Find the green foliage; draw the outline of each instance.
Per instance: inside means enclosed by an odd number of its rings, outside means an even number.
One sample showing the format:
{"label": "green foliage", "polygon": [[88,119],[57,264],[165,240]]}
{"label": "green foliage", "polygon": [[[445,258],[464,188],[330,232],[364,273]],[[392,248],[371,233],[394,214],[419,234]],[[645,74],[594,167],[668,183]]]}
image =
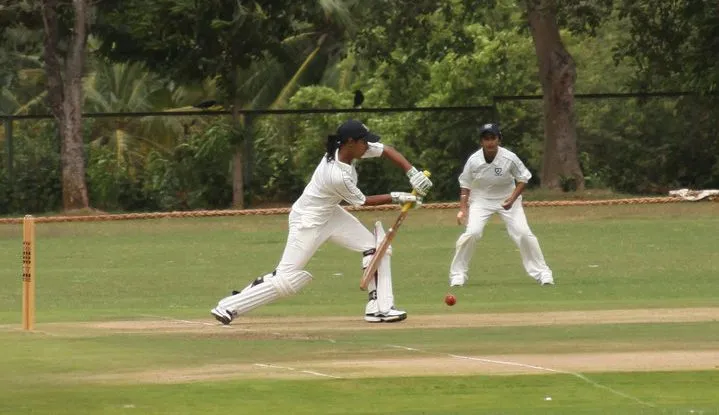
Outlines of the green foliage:
{"label": "green foliage", "polygon": [[586,162],[589,171],[594,173],[597,179],[609,185],[616,190],[635,193],[665,193],[669,190],[682,187],[703,188],[714,188],[719,186],[718,166],[719,162],[719,132],[716,125],[717,109],[710,106],[709,98],[687,97],[678,99],[657,98],[646,100],[625,100],[611,105],[606,102],[583,104],[579,106],[583,121],[580,125],[580,150],[587,153]]}
{"label": "green foliage", "polygon": [[45,96],[44,73],[40,56],[42,49],[43,31],[37,2],[19,1],[0,6],[0,114],[25,114],[42,108],[42,100]]}
{"label": "green foliage", "polygon": [[57,210],[61,204],[61,179],[59,149],[59,139],[54,122],[47,121],[28,123],[19,123],[16,120],[13,137],[14,156],[13,163],[13,176],[10,182],[6,163],[7,157],[5,145],[0,155],[4,159],[0,171],[0,214],[21,213],[39,213]]}
{"label": "green foliage", "polygon": [[719,9],[715,0],[681,0],[668,2],[660,0],[623,0],[618,2],[619,15],[626,21],[631,36],[616,46],[617,58],[631,58],[639,65],[635,84],[642,89],[681,89],[702,92],[719,92],[719,46],[717,29],[719,25]]}
{"label": "green foliage", "polygon": [[[535,93],[539,87],[533,79],[532,72],[525,64],[527,54],[533,53],[530,39],[514,31],[497,29],[489,25],[475,24],[461,28],[474,50],[464,55],[449,50],[437,61],[426,61],[422,64],[429,79],[412,90],[413,84],[406,85],[404,97],[416,97],[415,105],[431,107],[486,104],[488,108],[475,111],[412,112],[387,116],[368,116],[368,125],[391,138],[389,142],[394,145],[419,167],[428,168],[432,173],[435,186],[429,198],[435,200],[455,200],[458,190],[457,179],[464,163],[471,153],[478,149],[477,126],[483,122],[497,121],[498,114],[490,107],[494,94]],[[403,83],[403,75],[399,75],[389,64],[383,63],[368,83],[372,86],[367,92],[367,101],[372,102],[374,106],[389,105],[396,99],[393,90]],[[523,124],[523,118],[514,113],[508,113],[505,119],[509,146],[515,151],[519,147],[512,129],[514,123]],[[383,186],[382,191],[387,191],[387,186],[407,186],[402,181],[381,179],[374,176],[368,183]],[[362,167],[362,178],[370,166]]]}
{"label": "green foliage", "polygon": [[[431,200],[455,200],[458,175],[465,160],[477,148],[476,125],[488,121],[501,122],[505,145],[521,157],[535,176],[530,185],[537,186],[543,153],[543,101],[492,101],[495,95],[540,94],[534,47],[526,26],[525,3],[513,0],[369,1],[320,1],[295,4],[266,0],[250,3],[176,0],[113,2],[98,3],[96,31],[100,53],[88,61],[90,72],[84,81],[87,112],[164,110],[197,102],[197,85],[179,85],[178,79],[203,79],[201,98],[218,97],[214,92],[230,85],[241,108],[280,108],[307,109],[352,107],[351,90],[363,90],[365,107],[495,105],[497,110],[260,116],[246,119],[235,128],[200,117],[100,118],[86,122],[87,177],[92,205],[105,210],[162,210],[230,207],[231,154],[239,150],[245,151],[246,196],[254,203],[289,203],[299,195],[324,151],[325,139],[344,118],[360,118],[418,167],[432,170],[434,185]],[[629,92],[641,88],[712,90],[716,62],[711,32],[718,15],[709,1],[689,0],[668,3],[651,0],[635,1],[557,1],[563,40],[577,62],[576,93]],[[719,173],[716,101],[709,98],[576,100],[579,158],[589,187],[607,187],[630,193],[663,193],[671,187],[719,187]],[[29,113],[42,108],[44,86],[38,49],[42,23],[34,4],[24,1],[0,10],[0,41],[1,113]],[[10,183],[4,166],[0,173],[0,213],[54,210],[60,197],[57,146],[50,145],[50,130],[38,132],[38,123],[15,120],[15,182]],[[407,188],[407,179],[384,159],[359,162],[360,186],[368,195]],[[103,57],[136,63],[114,65]],[[321,81],[323,86],[301,87]]]}
{"label": "green foliage", "polygon": [[[315,115],[291,115],[275,117],[262,117],[257,120],[255,134],[255,159],[251,189],[257,201],[288,201],[296,199],[301,193],[305,185],[324,153],[327,135],[332,133],[347,116],[338,114],[319,114]],[[340,94],[330,88],[317,86],[301,88],[293,97],[289,104],[291,109],[324,108],[336,108],[349,107],[352,99],[348,93]]]}
{"label": "green foliage", "polygon": [[37,67],[38,60],[36,58],[41,51],[42,39],[42,23],[37,2],[19,1],[11,5],[4,2],[0,7],[0,88],[16,86],[19,82],[18,75],[21,70],[27,68],[31,65]]}
{"label": "green foliage", "polygon": [[613,7],[614,0],[557,0],[557,6],[558,14],[557,19],[559,25],[575,33],[586,33],[595,35],[599,27],[603,24],[605,19],[611,14]]}
{"label": "green foliage", "polygon": [[[514,20],[516,8],[512,2],[489,0],[423,1],[405,0],[388,2],[379,0],[374,0],[365,12],[366,25],[361,29],[353,42],[353,48],[359,56],[371,63],[371,69],[379,69],[377,79],[388,88],[387,104],[394,106],[408,106],[424,99],[432,93],[439,92],[434,88],[430,89],[432,64],[444,60],[447,56],[462,57],[471,55],[476,49],[475,37],[471,29],[474,25],[485,25],[500,30],[510,27],[508,22]],[[499,94],[499,91],[485,91],[486,94]],[[453,68],[447,75],[454,73]]]}
{"label": "green foliage", "polygon": [[202,80],[208,77],[219,76],[220,88],[232,98],[237,86],[233,75],[238,68],[247,68],[256,60],[272,54],[280,53],[282,41],[294,33],[297,24],[318,11],[316,3],[288,2],[273,0],[257,0],[247,3],[218,0],[210,0],[201,2],[184,0],[165,0],[149,2],[143,0],[115,1],[102,2],[99,6],[102,11],[94,28],[95,33],[103,40],[100,53],[116,61],[139,61],[145,63],[149,68],[178,80]]}
{"label": "green foliage", "polygon": [[167,156],[158,152],[149,154],[143,189],[147,196],[162,210],[186,210],[212,208],[216,209],[228,207],[232,199],[230,175],[231,144],[232,130],[229,124],[219,121],[205,131],[190,135],[187,139],[182,142]]}
{"label": "green foliage", "polygon": [[389,2],[380,0],[371,0],[364,13],[365,24],[358,34],[355,44],[355,50],[377,62],[391,62],[395,64],[407,63],[406,70],[419,61],[441,59],[449,50],[461,55],[471,51],[473,46],[463,27],[468,24],[487,21],[496,18],[501,13],[495,13],[495,5],[505,2],[490,0],[454,0],[450,1],[422,0],[397,0]]}
{"label": "green foliage", "polygon": [[87,146],[88,165],[86,170],[88,189],[88,195],[90,199],[90,205],[96,208],[107,211],[130,211],[153,210],[159,207],[143,193],[142,185],[143,178],[136,173],[125,164],[116,163],[117,154],[114,150],[106,146]]}
{"label": "green foliage", "polygon": [[[230,148],[231,127],[226,122],[220,121],[210,125],[207,129],[194,132],[169,152],[151,151],[142,166],[118,162],[114,148],[93,144],[86,144],[88,158],[86,171],[89,196],[94,207],[109,211],[216,209],[228,207],[231,201],[230,162],[231,153]],[[17,122],[14,137],[14,180],[10,182],[5,162],[0,169],[0,214],[18,214],[47,212],[57,210],[61,202],[59,145],[53,122],[21,123]],[[7,156],[3,151],[0,155],[5,160]]]}

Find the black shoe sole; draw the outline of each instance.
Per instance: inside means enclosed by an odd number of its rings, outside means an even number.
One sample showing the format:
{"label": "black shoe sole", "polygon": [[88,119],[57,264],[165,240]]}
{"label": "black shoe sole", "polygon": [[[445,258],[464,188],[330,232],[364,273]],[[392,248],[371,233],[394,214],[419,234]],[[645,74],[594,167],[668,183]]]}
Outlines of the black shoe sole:
{"label": "black shoe sole", "polygon": [[[403,314],[405,315],[399,316],[395,319],[389,320],[383,320],[382,321],[381,316],[379,321],[369,321],[365,320],[366,322],[371,323],[393,323],[400,322],[406,319],[407,318],[407,314]],[[372,315],[369,317],[378,317],[373,315]]]}
{"label": "black shoe sole", "polygon": [[210,314],[219,322],[224,325],[228,325],[230,324],[232,320],[230,319],[225,318],[225,317],[217,315],[213,313]]}

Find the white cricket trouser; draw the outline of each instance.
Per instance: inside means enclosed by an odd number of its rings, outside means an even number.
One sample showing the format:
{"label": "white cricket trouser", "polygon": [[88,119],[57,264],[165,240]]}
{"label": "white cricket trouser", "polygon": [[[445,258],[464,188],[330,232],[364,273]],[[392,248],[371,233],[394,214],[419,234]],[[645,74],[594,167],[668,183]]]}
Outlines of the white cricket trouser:
{"label": "white cricket trouser", "polygon": [[[265,275],[264,283],[250,284],[240,292],[219,300],[218,306],[235,316],[240,315],[280,298],[295,294],[312,280],[312,276],[303,269],[319,247],[326,241],[330,240],[348,249],[364,253],[377,245],[376,239],[384,238],[384,232],[381,228],[381,224],[376,224],[379,234],[375,235],[362,225],[359,220],[338,205],[325,224],[317,226],[303,226],[300,214],[291,212],[289,218],[289,231],[286,246],[275,273]],[[375,312],[388,312],[394,304],[392,289],[389,254],[380,261],[377,277],[369,285],[371,299],[365,309],[371,309]],[[366,266],[373,256],[367,255],[362,258],[362,265]]]}
{"label": "white cricket trouser", "polygon": [[286,246],[280,261],[276,268],[277,274],[285,273],[289,274],[303,270],[306,265],[321,245],[328,240],[354,251],[361,252],[375,248],[375,237],[357,218],[338,205],[330,218],[325,224],[318,226],[306,227],[302,225],[300,215],[293,212],[289,214],[289,231]]}
{"label": "white cricket trouser", "polygon": [[450,279],[457,279],[466,280],[470,261],[475,249],[476,243],[482,236],[485,225],[494,213],[498,213],[504,222],[510,237],[519,248],[523,265],[528,275],[538,281],[543,277],[552,277],[552,272],[546,263],[537,239],[530,229],[522,205],[522,197],[520,196],[508,211],[502,207],[503,199],[482,199],[472,200],[469,209],[466,230],[457,240],[455,254],[450,269]]}

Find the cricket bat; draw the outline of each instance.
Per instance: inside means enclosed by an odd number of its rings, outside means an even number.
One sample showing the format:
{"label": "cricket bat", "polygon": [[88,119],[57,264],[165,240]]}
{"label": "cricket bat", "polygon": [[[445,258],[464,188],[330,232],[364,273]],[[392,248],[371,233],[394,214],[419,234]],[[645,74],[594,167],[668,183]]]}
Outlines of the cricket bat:
{"label": "cricket bat", "polygon": [[[380,262],[389,247],[399,228],[404,221],[412,207],[412,203],[405,203],[402,207],[399,216],[386,233],[384,238],[378,247],[371,261],[363,273],[360,283],[360,290],[366,290],[372,278],[374,277]],[[425,176],[430,177],[430,172],[426,170],[423,172]],[[412,194],[416,195],[416,191],[413,189]]]}

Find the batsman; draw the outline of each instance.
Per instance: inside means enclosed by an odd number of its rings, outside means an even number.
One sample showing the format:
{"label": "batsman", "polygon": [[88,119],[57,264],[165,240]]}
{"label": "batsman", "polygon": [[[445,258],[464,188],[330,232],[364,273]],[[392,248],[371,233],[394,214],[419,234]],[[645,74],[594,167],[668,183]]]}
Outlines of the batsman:
{"label": "batsman", "polygon": [[[299,199],[293,204],[289,216],[289,231],[285,249],[279,262],[273,271],[257,278],[244,288],[220,300],[210,313],[222,324],[228,325],[237,317],[280,298],[296,294],[314,278],[304,268],[319,247],[328,240],[362,254],[362,266],[366,267],[371,263],[377,247],[384,238],[384,231],[379,221],[375,225],[374,233],[370,231],[353,215],[348,212],[339,204],[343,201],[354,206],[370,206],[394,203],[419,207],[423,197],[432,186],[432,182],[397,150],[379,142],[380,136],[372,133],[366,125],[356,120],[348,120],[338,127],[336,133],[327,137],[326,153],[318,165]],[[357,186],[358,175],[354,165],[358,159],[384,156],[405,172],[414,193],[402,192],[365,196]],[[369,298],[365,307],[364,320],[368,322],[397,322],[406,319],[408,313],[395,307],[391,270],[391,249],[379,261],[376,275],[368,286]]]}

